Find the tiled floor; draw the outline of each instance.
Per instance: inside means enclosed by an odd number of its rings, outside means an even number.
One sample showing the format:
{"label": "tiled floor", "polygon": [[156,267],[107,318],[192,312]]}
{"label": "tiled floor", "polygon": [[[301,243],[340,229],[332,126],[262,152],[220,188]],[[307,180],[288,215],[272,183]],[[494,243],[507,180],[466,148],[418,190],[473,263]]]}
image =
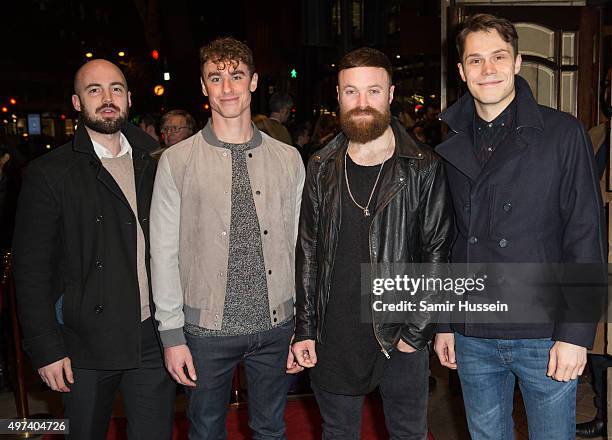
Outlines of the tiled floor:
{"label": "tiled floor", "polygon": [[[448,385],[448,372],[435,361],[432,361],[432,373],[436,380],[436,386],[430,394],[429,407],[429,426],[436,440],[469,440],[461,396],[451,394]],[[38,379],[34,374],[28,377],[29,400],[30,414],[49,413],[57,417],[61,408],[61,398],[59,394],[49,391]],[[578,422],[590,420],[595,414],[592,389],[588,383],[582,383],[578,385],[577,408],[577,418]],[[528,440],[526,418],[519,392],[515,399],[515,409],[514,413],[516,440]],[[12,393],[1,393],[0,398],[0,418],[7,418],[16,417],[16,409]],[[186,403],[182,394],[177,397],[177,411],[184,411]],[[115,414],[122,414],[120,402],[115,407]],[[602,436],[599,440],[603,440]]]}

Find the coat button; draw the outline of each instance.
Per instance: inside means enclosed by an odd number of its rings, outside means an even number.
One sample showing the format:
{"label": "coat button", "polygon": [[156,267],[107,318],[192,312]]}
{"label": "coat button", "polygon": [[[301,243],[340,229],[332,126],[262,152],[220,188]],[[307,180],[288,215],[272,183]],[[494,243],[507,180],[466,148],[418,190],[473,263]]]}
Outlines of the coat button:
{"label": "coat button", "polygon": [[256,190],[256,195],[260,195],[261,193],[261,191],[260,190]]}
{"label": "coat button", "polygon": [[249,153],[248,156],[250,158],[254,157],[253,156],[252,153]]}
{"label": "coat button", "polygon": [[263,231],[264,235],[267,235],[269,233],[267,232],[269,231],[265,230]]}
{"label": "coat button", "polygon": [[148,220],[148,218],[144,217],[146,218],[142,218],[141,221],[142,223],[146,223]]}
{"label": "coat button", "polygon": [[226,236],[227,235],[226,231],[222,231],[221,234],[222,236]]}
{"label": "coat button", "polygon": [[103,270],[103,265],[101,261],[97,260],[95,264],[96,264],[96,268],[101,270],[102,268]]}
{"label": "coat button", "polygon": [[131,225],[132,223],[132,221],[130,220],[128,220],[124,223],[127,225]]}
{"label": "coat button", "polygon": [[102,305],[97,305],[94,310],[95,312],[95,313],[99,314],[103,312],[104,308]]}
{"label": "coat button", "polygon": [[469,238],[468,242],[471,244],[476,244],[478,240],[477,237],[473,236]]}
{"label": "coat button", "polygon": [[469,212],[471,208],[470,203],[466,203],[465,205],[464,203],[463,209],[465,212]]}
{"label": "coat button", "polygon": [[270,274],[272,274],[272,270],[268,270],[268,274],[272,275]]}
{"label": "coat button", "polygon": [[276,315],[277,311],[276,313],[276,310],[273,310],[272,314],[273,312],[273,315]]}
{"label": "coat button", "polygon": [[499,242],[499,247],[503,248],[507,247],[508,243],[509,242],[505,239],[501,239]]}
{"label": "coat button", "polygon": [[103,222],[103,218],[104,219],[102,215],[98,215],[96,218],[96,222],[99,223]]}
{"label": "coat button", "polygon": [[503,205],[503,210],[506,212],[510,212],[512,210],[512,206],[511,202],[505,202]]}
{"label": "coat button", "polygon": [[273,322],[277,322],[277,318],[273,318]]}
{"label": "coat button", "polygon": [[223,155],[225,158],[227,156],[227,152],[223,152],[222,156]]}

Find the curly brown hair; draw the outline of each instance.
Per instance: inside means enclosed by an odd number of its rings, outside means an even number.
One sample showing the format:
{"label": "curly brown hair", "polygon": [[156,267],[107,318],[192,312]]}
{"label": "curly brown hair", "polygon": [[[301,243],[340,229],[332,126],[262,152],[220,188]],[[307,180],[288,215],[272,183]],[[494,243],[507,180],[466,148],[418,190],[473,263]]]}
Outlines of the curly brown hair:
{"label": "curly brown hair", "polygon": [[251,50],[246,44],[231,37],[223,37],[214,40],[200,49],[200,65],[202,75],[204,71],[204,65],[209,61],[217,65],[217,70],[222,70],[226,68],[226,63],[234,69],[238,68],[238,63],[243,62],[247,67],[251,76],[255,71],[255,67],[253,59],[253,54]]}

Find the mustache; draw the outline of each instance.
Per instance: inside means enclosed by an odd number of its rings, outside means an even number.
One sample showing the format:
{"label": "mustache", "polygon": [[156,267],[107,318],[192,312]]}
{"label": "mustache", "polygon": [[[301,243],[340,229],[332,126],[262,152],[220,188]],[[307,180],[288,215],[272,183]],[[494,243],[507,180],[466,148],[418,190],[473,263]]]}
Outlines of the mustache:
{"label": "mustache", "polygon": [[374,116],[383,114],[381,112],[370,106],[367,106],[363,108],[356,108],[349,110],[346,114],[347,117],[366,115],[374,115]]}
{"label": "mustache", "polygon": [[120,109],[115,105],[111,103],[109,103],[101,106],[96,109],[96,113],[102,111],[106,109],[111,109],[115,111],[120,112]]}

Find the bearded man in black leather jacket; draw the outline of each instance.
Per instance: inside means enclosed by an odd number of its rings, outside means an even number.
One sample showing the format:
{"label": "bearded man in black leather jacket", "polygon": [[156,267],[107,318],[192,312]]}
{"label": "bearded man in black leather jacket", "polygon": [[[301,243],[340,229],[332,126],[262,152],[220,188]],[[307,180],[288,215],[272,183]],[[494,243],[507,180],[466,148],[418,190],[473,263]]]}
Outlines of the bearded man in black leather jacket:
{"label": "bearded man in black leather jacket", "polygon": [[387,428],[392,438],[424,439],[426,435],[428,353],[427,345],[432,336],[436,316],[423,312],[406,320],[390,319],[388,314],[374,314],[367,319],[362,318],[363,302],[371,314],[374,296],[361,294],[361,266],[401,263],[448,263],[453,231],[453,215],[444,170],[437,156],[427,147],[416,143],[398,122],[390,120],[390,109],[394,88],[391,84],[391,65],[387,57],[376,49],[362,48],[345,55],[339,64],[338,87],[342,132],[325,147],[310,159],[303,195],[296,254],[297,268],[296,328],[293,351],[299,364],[310,369],[312,384],[323,420],[324,438],[359,439],[363,397],[378,386],[383,399]]}

